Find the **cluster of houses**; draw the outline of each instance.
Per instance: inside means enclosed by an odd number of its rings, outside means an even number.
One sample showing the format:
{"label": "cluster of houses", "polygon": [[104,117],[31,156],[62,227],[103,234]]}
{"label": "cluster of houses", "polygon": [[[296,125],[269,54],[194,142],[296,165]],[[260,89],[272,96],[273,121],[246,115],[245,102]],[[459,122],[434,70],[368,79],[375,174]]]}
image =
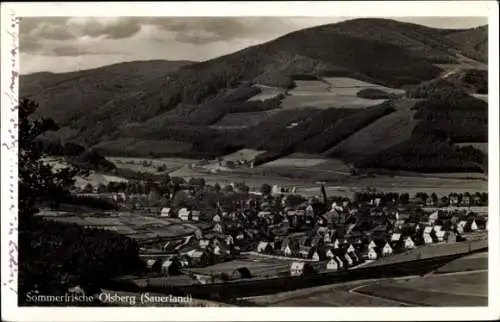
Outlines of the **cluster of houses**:
{"label": "cluster of houses", "polygon": [[[317,271],[315,263],[326,263],[325,269],[331,271],[347,269],[367,261],[374,260],[421,246],[439,243],[453,243],[460,241],[463,234],[487,229],[487,219],[470,213],[453,211],[414,212],[396,207],[382,206],[380,200],[373,200],[363,205],[353,205],[350,200],[344,198],[328,206],[326,212],[318,211],[318,199],[313,199],[293,207],[287,206],[286,195],[244,199],[234,209],[222,209],[219,204],[219,210],[211,216],[209,228],[203,232],[174,241],[168,241],[161,244],[161,253],[170,255],[162,259],[148,260],[148,267],[152,270],[166,275],[177,274],[184,268],[193,267],[201,267],[232,260],[246,252],[264,256],[283,257],[294,262],[290,267],[290,275],[295,276],[309,272]],[[200,221],[203,211],[184,208],[177,209],[163,208],[160,216],[171,216],[173,211],[180,220],[195,224]]]}

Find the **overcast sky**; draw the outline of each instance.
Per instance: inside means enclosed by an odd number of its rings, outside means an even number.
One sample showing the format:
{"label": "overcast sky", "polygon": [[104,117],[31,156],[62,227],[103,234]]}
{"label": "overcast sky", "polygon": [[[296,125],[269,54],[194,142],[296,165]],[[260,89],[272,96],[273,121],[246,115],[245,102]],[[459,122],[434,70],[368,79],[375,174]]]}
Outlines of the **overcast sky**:
{"label": "overcast sky", "polygon": [[[97,18],[31,17],[22,19],[20,25],[20,46],[21,58],[20,65],[22,74],[44,71],[63,72],[92,68],[126,61],[160,59],[175,60],[189,60],[202,61],[226,54],[267,41],[296,30],[323,24],[333,23],[352,18],[329,17],[225,17],[221,18],[209,17],[200,18],[164,17],[127,17]],[[416,17],[406,18],[398,17],[397,20],[444,28],[468,28],[487,24],[487,17]]]}

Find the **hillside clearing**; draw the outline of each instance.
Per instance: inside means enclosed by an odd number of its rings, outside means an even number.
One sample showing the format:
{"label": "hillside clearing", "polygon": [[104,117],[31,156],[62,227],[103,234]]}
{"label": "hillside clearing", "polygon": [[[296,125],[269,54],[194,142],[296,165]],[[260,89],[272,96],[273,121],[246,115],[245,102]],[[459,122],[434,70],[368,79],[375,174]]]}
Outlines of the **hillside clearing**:
{"label": "hillside clearing", "polygon": [[248,160],[252,160],[257,156],[265,152],[265,151],[256,150],[252,149],[242,149],[238,151],[224,156],[223,160],[229,161]]}
{"label": "hillside clearing", "polygon": [[276,114],[281,110],[276,109],[272,110],[253,112],[230,113],[226,115],[210,127],[216,129],[233,129],[244,128],[257,125],[263,121]]}
{"label": "hillside clearing", "polygon": [[350,156],[359,154],[364,155],[378,152],[386,149],[390,147],[403,142],[411,137],[414,128],[418,121],[413,118],[414,112],[409,109],[416,103],[413,101],[400,100],[394,102],[394,107],[396,107],[397,111],[384,116],[355,133],[332,148],[326,151],[324,155],[339,155]]}
{"label": "hillside clearing", "polygon": [[257,84],[253,86],[255,86],[261,89],[261,93],[258,94],[248,99],[248,101],[255,101],[259,100],[262,101],[278,97],[280,95],[285,93],[285,90],[281,88],[268,86],[259,84]]}
{"label": "hillside clearing", "polygon": [[120,155],[137,155],[150,156],[153,150],[155,155],[170,155],[191,150],[191,144],[183,142],[164,140],[144,140],[133,138],[124,138],[122,139],[104,141],[92,147],[104,151],[104,154],[111,155],[115,154]]}

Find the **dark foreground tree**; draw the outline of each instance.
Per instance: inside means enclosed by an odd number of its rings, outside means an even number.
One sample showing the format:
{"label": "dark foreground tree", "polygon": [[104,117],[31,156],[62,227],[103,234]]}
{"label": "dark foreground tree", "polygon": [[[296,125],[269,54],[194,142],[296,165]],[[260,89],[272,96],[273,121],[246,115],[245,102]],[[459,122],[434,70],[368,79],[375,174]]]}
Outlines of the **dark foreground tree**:
{"label": "dark foreground tree", "polygon": [[[19,105],[19,224],[18,247],[19,251],[18,264],[18,305],[42,305],[42,303],[30,302],[29,294],[52,295],[65,295],[70,287],[78,285],[85,291],[86,295],[91,295],[115,276],[141,270],[142,265],[138,255],[138,245],[134,240],[110,231],[99,229],[87,229],[78,225],[58,223],[34,216],[40,206],[56,207],[59,203],[68,199],[70,186],[74,183],[73,177],[80,171],[71,167],[55,170],[43,160],[42,146],[36,138],[47,131],[58,129],[56,124],[50,119],[35,120],[29,119],[39,105],[29,100],[22,100]],[[54,305],[72,305],[69,303],[44,303]],[[93,304],[97,303],[73,303],[76,305]]]}
{"label": "dark foreground tree", "polygon": [[19,197],[19,226],[23,228],[23,225],[28,224],[31,217],[38,212],[37,205],[45,203],[49,203],[51,207],[56,207],[68,193],[68,188],[74,184],[73,178],[78,172],[77,168],[67,167],[54,170],[52,166],[43,161],[43,146],[37,139],[42,133],[59,129],[52,119],[31,120],[29,117],[36,111],[39,105],[24,98],[19,105]]}

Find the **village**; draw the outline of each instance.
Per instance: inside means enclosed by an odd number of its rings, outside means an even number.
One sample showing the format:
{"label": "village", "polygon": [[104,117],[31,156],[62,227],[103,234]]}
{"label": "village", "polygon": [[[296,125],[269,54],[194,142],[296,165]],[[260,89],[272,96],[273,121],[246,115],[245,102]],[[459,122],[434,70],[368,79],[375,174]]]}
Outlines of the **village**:
{"label": "village", "polygon": [[130,187],[139,183],[129,183],[118,189],[114,183],[111,189],[104,188],[97,192],[104,198],[112,199],[120,208],[140,215],[144,218],[154,217],[194,228],[188,232],[166,237],[159,236],[145,239],[140,242],[140,254],[147,268],[147,278],[160,279],[162,284],[177,283],[221,283],[243,279],[280,277],[339,271],[357,268],[377,260],[423,247],[456,243],[474,238],[485,238],[487,227],[487,194],[476,193],[452,194],[440,198],[435,194],[419,193],[412,197],[407,194],[367,192],[356,193],[353,198],[334,196],[328,198],[324,186],[318,187],[318,196],[307,198],[297,193],[295,187],[283,187],[264,184],[259,191],[252,191],[243,183],[224,185],[207,185],[202,178],[195,178],[188,181],[172,180],[163,191],[160,185],[146,193],[147,189],[130,193]]}

